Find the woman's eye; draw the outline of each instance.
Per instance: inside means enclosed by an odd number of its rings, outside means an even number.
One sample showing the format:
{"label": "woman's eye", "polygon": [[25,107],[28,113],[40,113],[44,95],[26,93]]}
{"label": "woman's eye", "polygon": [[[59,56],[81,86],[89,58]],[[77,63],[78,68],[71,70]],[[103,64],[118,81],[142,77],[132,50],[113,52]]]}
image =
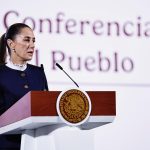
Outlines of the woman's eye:
{"label": "woman's eye", "polygon": [[29,42],[30,40],[29,39],[25,39],[23,40]]}
{"label": "woman's eye", "polygon": [[[26,39],[23,41],[30,42],[30,40],[28,39]],[[35,43],[35,40],[32,40],[33,43]]]}

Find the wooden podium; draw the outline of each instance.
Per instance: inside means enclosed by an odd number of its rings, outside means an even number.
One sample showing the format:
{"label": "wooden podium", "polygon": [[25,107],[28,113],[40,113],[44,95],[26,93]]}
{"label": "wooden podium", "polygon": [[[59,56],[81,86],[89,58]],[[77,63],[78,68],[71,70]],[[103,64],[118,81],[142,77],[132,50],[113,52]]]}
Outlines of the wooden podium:
{"label": "wooden podium", "polygon": [[[0,134],[22,134],[21,150],[38,150],[42,149],[47,150],[55,150],[57,149],[55,145],[56,143],[52,137],[54,136],[53,131],[62,127],[67,126],[59,117],[56,110],[56,102],[57,98],[61,92],[59,91],[30,91],[18,101],[10,108],[0,116]],[[88,130],[103,125],[107,123],[111,123],[114,119],[116,114],[116,104],[115,102],[116,96],[114,91],[86,91],[91,100],[92,108],[90,116],[88,120],[83,124],[78,127],[83,130]],[[42,146],[40,145],[44,145],[44,149]]]}

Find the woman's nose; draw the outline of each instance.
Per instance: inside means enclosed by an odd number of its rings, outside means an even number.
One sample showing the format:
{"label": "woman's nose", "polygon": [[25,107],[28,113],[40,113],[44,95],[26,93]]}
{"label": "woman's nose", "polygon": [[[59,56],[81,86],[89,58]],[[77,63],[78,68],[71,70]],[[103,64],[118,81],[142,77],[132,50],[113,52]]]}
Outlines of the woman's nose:
{"label": "woman's nose", "polygon": [[30,47],[34,48],[35,46],[35,45],[34,41],[30,41]]}

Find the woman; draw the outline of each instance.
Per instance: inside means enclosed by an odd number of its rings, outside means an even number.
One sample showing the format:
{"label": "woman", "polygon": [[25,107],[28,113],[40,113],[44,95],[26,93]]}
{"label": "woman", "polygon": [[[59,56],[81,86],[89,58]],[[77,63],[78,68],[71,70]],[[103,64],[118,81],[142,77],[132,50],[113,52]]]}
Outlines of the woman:
{"label": "woman", "polygon": [[[14,104],[17,101],[28,92],[32,90],[48,90],[47,82],[43,68],[41,67],[34,66],[27,63],[27,61],[31,60],[34,52],[34,48],[35,38],[33,32],[31,28],[25,24],[21,23],[17,23],[10,26],[5,34],[3,34],[0,40],[0,114],[1,114]],[[0,150],[6,150],[11,148],[17,150],[21,149],[20,148],[20,144],[21,140],[20,135],[0,135]],[[10,58],[6,60],[7,53],[9,54]]]}

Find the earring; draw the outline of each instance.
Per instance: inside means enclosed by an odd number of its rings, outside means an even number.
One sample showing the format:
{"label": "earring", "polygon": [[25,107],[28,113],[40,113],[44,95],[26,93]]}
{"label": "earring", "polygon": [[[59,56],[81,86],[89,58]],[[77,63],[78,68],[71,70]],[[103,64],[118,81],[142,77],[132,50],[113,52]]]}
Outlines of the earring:
{"label": "earring", "polygon": [[16,52],[15,49],[11,49],[15,52]]}

